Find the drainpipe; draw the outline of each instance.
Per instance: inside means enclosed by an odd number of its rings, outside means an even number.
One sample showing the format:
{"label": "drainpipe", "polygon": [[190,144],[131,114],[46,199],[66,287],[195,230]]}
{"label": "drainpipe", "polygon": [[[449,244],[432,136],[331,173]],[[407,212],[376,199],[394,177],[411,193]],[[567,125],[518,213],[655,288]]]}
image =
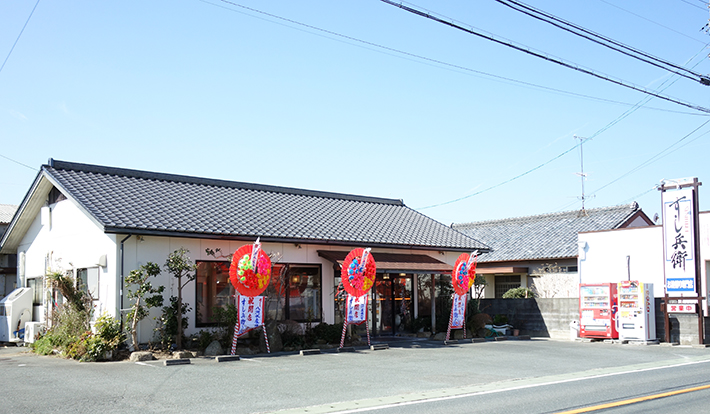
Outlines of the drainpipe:
{"label": "drainpipe", "polygon": [[120,320],[121,328],[122,333],[124,328],[123,323],[123,317],[122,313],[124,306],[123,298],[124,298],[123,292],[124,282],[124,242],[128,240],[133,234],[130,234],[120,241],[120,285],[119,289],[120,301],[120,305],[118,315]]}
{"label": "drainpipe", "polygon": [[630,255],[628,255],[626,256],[627,266],[627,281],[630,281],[631,279],[630,259]]}

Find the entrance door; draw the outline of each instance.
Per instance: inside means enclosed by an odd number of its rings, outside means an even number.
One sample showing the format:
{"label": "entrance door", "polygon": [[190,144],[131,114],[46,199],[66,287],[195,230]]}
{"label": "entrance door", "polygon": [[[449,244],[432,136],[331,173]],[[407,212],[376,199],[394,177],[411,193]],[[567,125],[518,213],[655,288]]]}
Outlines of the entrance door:
{"label": "entrance door", "polygon": [[372,304],[372,319],[374,327],[372,332],[376,335],[393,335],[403,331],[406,324],[413,315],[413,308],[412,279],[411,275],[400,276],[396,276],[388,274],[378,274],[373,287],[371,300]]}

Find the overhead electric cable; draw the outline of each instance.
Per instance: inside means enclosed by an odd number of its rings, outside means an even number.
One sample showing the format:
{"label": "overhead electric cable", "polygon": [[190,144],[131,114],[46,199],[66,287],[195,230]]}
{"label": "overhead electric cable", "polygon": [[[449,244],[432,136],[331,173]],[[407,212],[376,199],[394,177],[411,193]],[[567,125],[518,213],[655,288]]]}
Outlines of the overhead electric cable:
{"label": "overhead electric cable", "polygon": [[[605,188],[627,176],[652,163],[659,160],[680,148],[673,149],[676,145],[683,141],[709,123],[710,123],[710,120],[708,120],[666,148],[644,162],[625,173],[619,177],[615,179],[601,187],[595,190],[592,194],[593,195]],[[710,130],[695,138],[697,139],[709,133],[710,133]]]}
{"label": "overhead electric cable", "polygon": [[21,30],[11,48],[3,63],[0,67],[0,72],[2,71],[20,38],[31,18],[40,0],[37,0],[37,1]]}
{"label": "overhead electric cable", "polygon": [[450,204],[464,200],[488,191],[496,188],[516,180],[537,170],[545,166],[567,154],[571,152],[577,148],[581,144],[577,144],[568,150],[545,162],[516,176],[504,181],[479,191],[456,199],[436,204],[418,208],[413,208],[416,210],[423,210],[431,208],[438,207]]}
{"label": "overhead electric cable", "polygon": [[710,109],[682,101],[678,99],[663,95],[628,82],[610,77],[572,63],[530,49],[514,43],[511,41],[504,41],[490,34],[485,34],[463,26],[451,20],[447,20],[433,15],[426,11],[422,11],[406,5],[388,0],[379,0],[381,1],[409,12],[465,32],[522,52],[557,64],[595,77],[606,81],[674,103],[694,109],[706,113],[710,113]]}
{"label": "overhead electric cable", "polygon": [[[559,89],[524,81],[489,73],[466,67],[419,55],[345,35],[296,21],[249,7],[227,0],[218,0],[221,2],[269,17],[314,30],[355,42],[370,46],[394,53],[459,70],[506,82],[517,84],[525,87],[529,87],[576,97],[632,107],[636,105],[631,103],[618,101]],[[709,116],[708,114],[702,113],[679,111],[653,107],[645,107],[645,109],[679,114],[699,116]],[[201,2],[235,12],[237,11],[227,7],[218,5],[206,0],[200,0]]]}
{"label": "overhead electric cable", "polygon": [[707,86],[710,85],[710,78],[705,75],[698,73],[647,53],[575,24],[516,0],[494,0],[497,2],[517,11],[534,18],[591,41],[595,43],[628,56],[695,81]]}
{"label": "overhead electric cable", "polygon": [[704,44],[705,42],[695,38],[664,25],[628,10],[605,0],[598,0],[612,7],[614,7],[627,13],[649,22],[673,32],[696,42]]}
{"label": "overhead electric cable", "polygon": [[6,156],[0,154],[0,157],[15,163],[28,168],[34,171],[38,171],[37,169],[28,165],[22,163]]}
{"label": "overhead electric cable", "polygon": [[[472,194],[468,195],[453,200],[417,209],[419,210],[442,206],[450,204],[467,199],[493,189],[501,186],[524,176],[536,170],[541,168],[571,151],[582,144],[581,143],[548,161],[536,167],[510,179]],[[596,137],[614,126],[650,101],[653,97],[647,96],[638,102],[631,108],[587,138],[590,139]],[[704,49],[704,48],[688,60],[689,63],[698,56]],[[678,80],[677,78],[661,89],[665,90]],[[570,206],[576,204],[576,201],[566,205],[558,212],[564,210]],[[629,174],[629,172],[613,181],[615,182]],[[661,84],[662,86],[671,79],[668,79]],[[700,61],[693,66],[693,68],[701,63]],[[590,197],[596,194],[596,191],[590,195]],[[612,184],[610,183],[602,188]]]}
{"label": "overhead electric cable", "polygon": [[704,8],[700,6],[690,2],[686,0],[679,0],[685,3],[694,7],[705,10],[706,9],[707,9],[707,3],[706,2],[702,0],[697,0],[701,3],[702,3],[706,4],[706,8],[704,9]]}

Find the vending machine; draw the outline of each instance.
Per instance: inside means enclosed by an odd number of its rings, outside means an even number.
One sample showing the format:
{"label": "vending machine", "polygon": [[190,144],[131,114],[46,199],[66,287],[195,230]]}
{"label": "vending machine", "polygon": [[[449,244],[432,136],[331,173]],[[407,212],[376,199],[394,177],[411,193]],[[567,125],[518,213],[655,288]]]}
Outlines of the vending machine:
{"label": "vending machine", "polygon": [[580,297],[579,301],[580,311],[580,337],[587,338],[594,338],[617,339],[618,337],[616,314],[618,309],[617,304],[617,283],[600,283],[598,284],[580,284]]}
{"label": "vending machine", "polygon": [[624,281],[618,283],[617,289],[619,298],[618,325],[619,339],[624,340],[632,340],[651,341],[656,340],[655,307],[653,289],[653,284],[636,281]]}

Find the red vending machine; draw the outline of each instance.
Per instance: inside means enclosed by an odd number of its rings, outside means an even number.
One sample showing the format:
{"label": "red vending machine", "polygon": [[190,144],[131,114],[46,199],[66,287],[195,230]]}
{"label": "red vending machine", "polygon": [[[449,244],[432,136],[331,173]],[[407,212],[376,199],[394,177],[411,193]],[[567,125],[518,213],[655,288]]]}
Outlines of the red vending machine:
{"label": "red vending machine", "polygon": [[598,284],[580,284],[580,296],[579,300],[580,310],[580,337],[591,338],[618,339],[617,320],[618,301],[616,283],[600,283]]}

